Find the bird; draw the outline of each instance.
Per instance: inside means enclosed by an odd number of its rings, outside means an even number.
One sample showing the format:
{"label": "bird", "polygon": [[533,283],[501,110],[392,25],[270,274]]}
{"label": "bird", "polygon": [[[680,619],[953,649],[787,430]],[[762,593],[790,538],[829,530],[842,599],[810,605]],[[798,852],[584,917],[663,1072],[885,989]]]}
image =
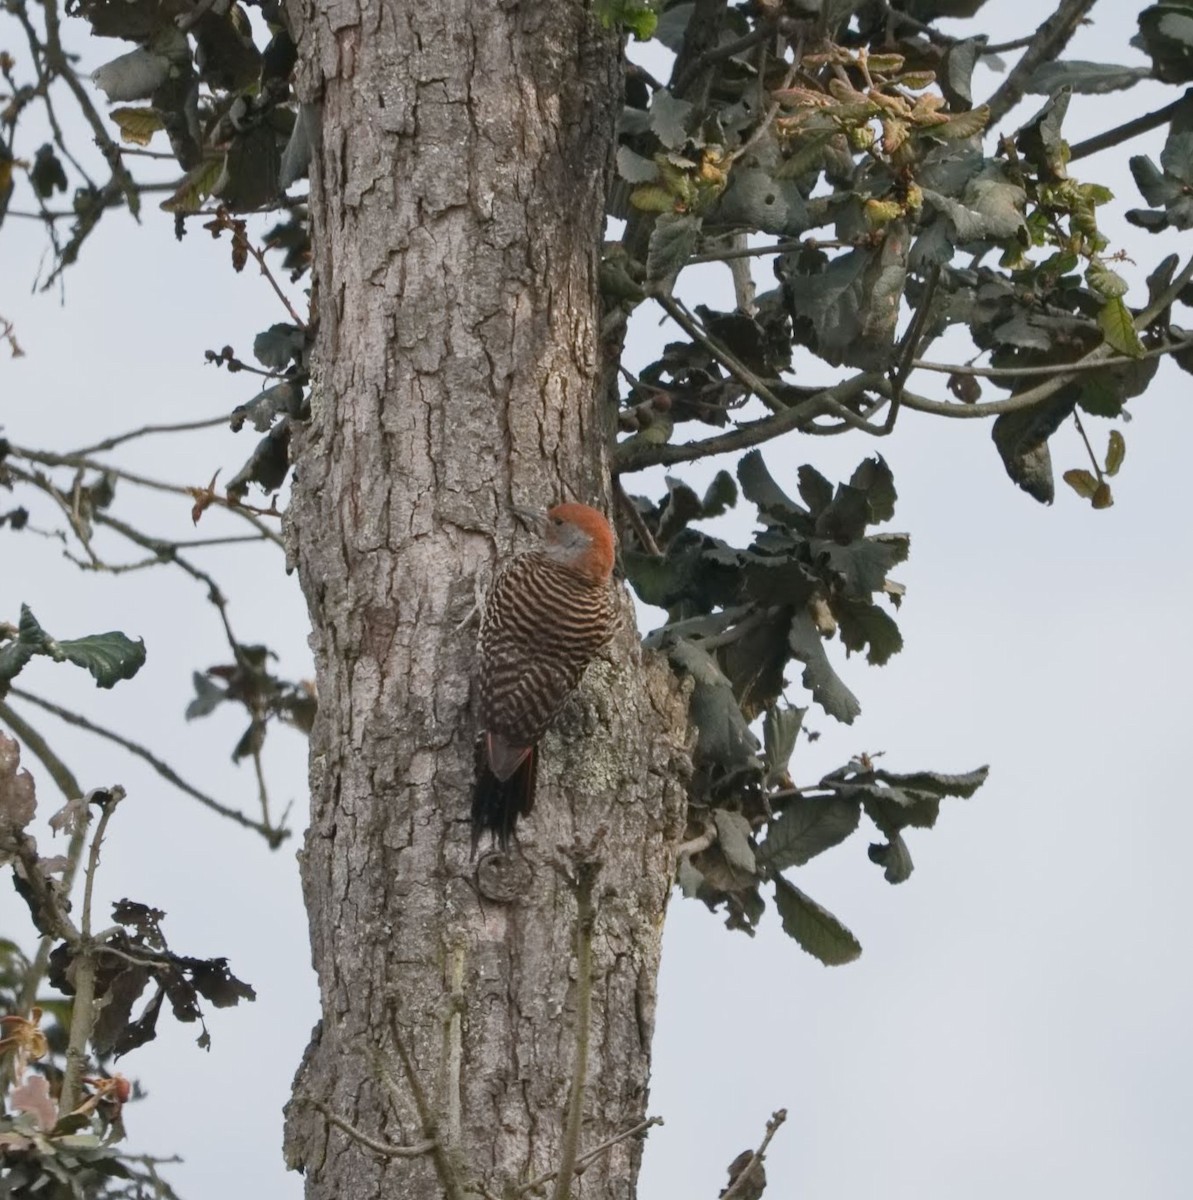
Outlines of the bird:
{"label": "bird", "polygon": [[499,567],[481,612],[477,672],[479,727],[476,748],[476,775],[471,811],[473,857],[485,832],[506,852],[519,816],[529,815],[534,806],[539,742],[579,681],[586,667],[612,640],[617,624],[617,606],[612,580],[615,552],[614,533],[603,515],[587,504],[566,501],[541,512],[519,509],[514,512],[539,536],[536,546]]}

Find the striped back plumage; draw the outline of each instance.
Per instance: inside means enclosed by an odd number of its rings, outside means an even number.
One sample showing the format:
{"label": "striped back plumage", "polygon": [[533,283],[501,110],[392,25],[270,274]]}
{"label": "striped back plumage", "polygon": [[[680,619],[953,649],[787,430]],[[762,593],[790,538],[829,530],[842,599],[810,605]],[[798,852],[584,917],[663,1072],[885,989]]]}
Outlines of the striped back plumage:
{"label": "striped back plumage", "polygon": [[615,628],[615,601],[609,581],[596,582],[537,551],[516,556],[496,577],[484,609],[479,642],[481,727],[515,745],[531,746],[537,743],[592,659],[609,643]]}

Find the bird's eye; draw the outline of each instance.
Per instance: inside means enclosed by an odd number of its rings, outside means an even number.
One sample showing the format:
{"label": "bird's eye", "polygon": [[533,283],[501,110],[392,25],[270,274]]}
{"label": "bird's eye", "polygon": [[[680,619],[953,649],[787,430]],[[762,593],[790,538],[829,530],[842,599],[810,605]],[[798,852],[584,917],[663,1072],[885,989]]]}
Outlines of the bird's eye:
{"label": "bird's eye", "polygon": [[552,521],[555,526],[560,526],[564,523],[562,518],[557,515],[552,517]]}

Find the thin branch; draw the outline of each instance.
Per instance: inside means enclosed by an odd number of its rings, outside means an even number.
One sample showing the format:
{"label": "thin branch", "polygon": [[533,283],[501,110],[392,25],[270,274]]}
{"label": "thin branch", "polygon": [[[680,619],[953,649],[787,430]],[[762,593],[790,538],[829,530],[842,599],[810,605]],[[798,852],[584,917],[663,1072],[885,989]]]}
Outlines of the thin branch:
{"label": "thin branch", "polygon": [[1166,106],[1075,144],[1070,148],[1069,161],[1074,161],[1114,146],[1165,124],[1170,120],[1191,95],[1187,90],[1182,97]]}
{"label": "thin branch", "polygon": [[1104,475],[1101,465],[1096,456],[1078,412],[1075,410],[1072,415],[1078,432],[1085,446],[1099,484],[1104,483]]}
{"label": "thin branch", "polygon": [[576,860],[573,887],[577,905],[575,938],[577,963],[575,1027],[575,1051],[571,1084],[564,1126],[563,1146],[551,1200],[569,1200],[573,1175],[576,1171],[579,1141],[583,1117],[583,1104],[586,1087],[590,1036],[593,975],[592,946],[597,910],[593,897],[596,880],[601,867],[600,861],[590,857]]}
{"label": "thin branch", "polygon": [[229,419],[227,415],[187,422],[170,424],[148,424],[141,427],[103,440],[97,443],[70,452],[69,457],[79,458],[112,449],[121,444],[134,439],[151,435],[193,431],[227,424]]}
{"label": "thin branch", "polygon": [[626,515],[643,549],[654,558],[664,558],[663,553],[634,502],[627,494],[621,482],[620,477],[615,475],[613,480],[614,498]]}
{"label": "thin branch", "polygon": [[994,378],[1015,378],[1048,377],[1060,372],[1086,371],[1131,364],[1146,358],[1151,358],[1193,349],[1193,335],[1186,339],[1146,350],[1141,356],[1113,356],[1095,362],[1081,360],[1077,362],[1013,368],[1000,368],[941,363],[915,359],[911,365],[916,369],[958,375]]}
{"label": "thin branch", "polygon": [[990,112],[989,125],[995,125],[1021,100],[1031,77],[1039,66],[1056,58],[1063,50],[1097,0],[1060,0],[1058,7],[1036,30],[1022,56],[987,102]]}
{"label": "thin branch", "polygon": [[418,1077],[412,1057],[401,1034],[396,1004],[390,1000],[390,1018],[391,1036],[412,1094],[425,1139],[433,1143],[430,1151],[442,1186],[448,1200],[464,1200],[464,1191],[454,1162],[448,1151],[439,1141],[438,1122]]}
{"label": "thin branch", "polygon": [[101,813],[92,837],[85,873],[80,935],[74,946],[72,983],[74,987],[71,1009],[69,1039],[65,1054],[65,1067],[60,1096],[60,1111],[72,1112],[78,1103],[82,1077],[87,1064],[87,1050],[97,1013],[95,1005],[96,967],[95,945],[91,938],[93,889],[103,840],[113,812],[125,794],[123,788],[114,787],[108,790],[108,797],[101,805]]}
{"label": "thin branch", "polygon": [[[757,257],[799,250],[809,243],[802,239],[783,239],[771,245],[728,249],[721,251],[700,253],[689,257],[686,263],[691,264],[725,261],[749,257]],[[853,242],[818,242],[814,243],[819,247],[840,248],[855,246]]]}
{"label": "thin branch", "polygon": [[[773,416],[743,424],[723,434],[686,443],[661,445],[641,443],[631,439],[618,446],[614,455],[614,470],[618,473],[627,473],[653,466],[692,461],[717,454],[734,452],[762,444],[793,430],[828,410],[840,416],[845,404],[870,389],[880,389],[886,382],[879,373],[864,373],[818,392]],[[868,431],[877,433],[877,427],[867,426]],[[863,421],[850,411],[850,417]]]}
{"label": "thin branch", "polygon": [[989,43],[981,47],[980,53],[984,55],[994,55],[1023,49],[1030,45],[1035,35],[1029,34],[1000,43]]}
{"label": "thin branch", "polygon": [[[922,412],[962,419],[980,418],[1029,408],[1049,398],[1075,379],[1083,369],[1104,365],[1115,356],[1108,344],[1103,343],[1074,363],[1067,364],[1061,373],[1034,387],[1003,400],[977,404],[947,403],[905,392],[901,400],[905,406]],[[1193,278],[1193,256],[1183,269],[1161,293],[1132,320],[1136,331],[1144,330],[1167,310]],[[889,389],[889,384],[884,380],[876,386],[879,391]]]}
{"label": "thin branch", "polygon": [[[193,489],[184,485],[175,484],[149,477],[94,459],[88,455],[56,453],[36,450],[10,444],[8,462],[15,458],[43,466],[82,469],[104,473],[138,486],[182,496],[193,501]],[[283,543],[281,537],[246,507],[213,494],[211,502],[246,521],[267,539],[282,547]],[[155,539],[155,546],[170,545],[160,539]],[[36,478],[27,481],[37,483]]]}
{"label": "thin branch", "polygon": [[766,1151],[775,1134],[787,1119],[786,1109],[775,1110],[767,1124],[765,1135],[761,1143],[729,1188],[722,1192],[720,1200],[740,1200],[751,1185],[751,1176],[758,1165],[763,1159]]}
{"label": "thin branch", "polygon": [[84,940],[90,940],[92,929],[92,908],[94,881],[98,868],[101,848],[111,816],[119,802],[125,798],[125,790],[117,785],[107,790],[107,799],[99,803],[101,812],[91,844],[84,876],[84,892],[81,919],[81,935]]}
{"label": "thin branch", "polygon": [[[0,700],[0,719],[43,765],[68,802],[80,799],[84,793],[75,776],[48,743],[45,738],[4,700]],[[40,938],[36,952],[22,981],[20,1001],[20,1011],[27,1011],[33,1004],[48,965],[48,960],[54,938],[47,934]],[[86,831],[85,827],[76,827],[71,834],[65,856],[67,864],[63,872],[60,891],[63,896],[70,896],[85,844]]]}
{"label": "thin branch", "polygon": [[687,859],[710,848],[717,842],[717,834],[714,826],[709,824],[703,833],[677,847],[676,856],[677,862]]}
{"label": "thin branch", "polygon": [[331,1125],[339,1129],[353,1139],[382,1156],[389,1158],[413,1158],[425,1155],[434,1151],[436,1144],[433,1140],[426,1140],[409,1146],[397,1145],[370,1136],[335,1113],[327,1104],[306,1093],[295,1098],[301,1103],[307,1104],[319,1111]]}
{"label": "thin branch", "polygon": [[788,408],[761,379],[726,348],[712,338],[694,319],[682,303],[670,296],[659,293],[652,297],[684,331],[717,358],[733,376],[760,399],[772,412],[780,413]]}
{"label": "thin branch", "polygon": [[280,286],[268,265],[265,258],[265,252],[255,247],[242,228],[233,228],[233,240],[246,250],[258,264],[261,274],[266,278],[297,327],[303,331],[307,330],[307,323],[298,315],[289,298]]}
{"label": "thin branch", "polygon": [[[145,762],[176,788],[218,814],[262,835],[272,848],[277,848],[290,834],[289,830],[278,828],[254,820],[238,810],[224,805],[187,782],[165,762],[141,745],[109,729],[95,723],[80,714],[62,707],[25,690],[13,687],[10,694],[47,711],[69,724],[85,730],[120,746]],[[8,719],[0,708],[0,719]]]}
{"label": "thin branch", "polygon": [[[647,1118],[628,1129],[587,1151],[577,1159],[573,1169],[575,1173],[580,1173],[590,1165],[597,1158],[608,1150],[625,1141],[643,1134],[654,1126],[661,1126],[665,1123],[662,1117],[657,1116]],[[519,1187],[515,1195],[519,1197],[531,1193],[557,1177],[558,1171],[553,1171],[536,1178]]]}

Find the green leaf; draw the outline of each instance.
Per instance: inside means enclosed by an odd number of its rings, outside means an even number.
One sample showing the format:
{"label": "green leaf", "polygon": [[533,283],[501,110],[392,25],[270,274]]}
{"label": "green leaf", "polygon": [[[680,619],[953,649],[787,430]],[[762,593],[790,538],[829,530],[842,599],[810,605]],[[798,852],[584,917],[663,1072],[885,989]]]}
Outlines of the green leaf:
{"label": "green leaf", "polygon": [[798,474],[800,495],[808,507],[813,516],[817,516],[832,503],[834,492],[832,484],[812,466],[804,465],[799,468]]}
{"label": "green leaf", "polygon": [[1105,460],[1104,471],[1107,476],[1115,476],[1121,467],[1125,456],[1125,439],[1119,430],[1111,430],[1109,437],[1109,443]]}
{"label": "green leaf", "polygon": [[120,130],[122,141],[140,146],[148,146],[154,133],[164,128],[163,116],[154,107],[120,107],[112,110],[108,115]]}
{"label": "green leaf", "polygon": [[859,800],[835,796],[797,796],[769,826],[766,838],[758,850],[765,865],[777,871],[804,864],[817,855],[842,842],[855,831],[860,821],[861,807]]}
{"label": "green leaf", "polygon": [[1098,323],[1108,344],[1118,353],[1130,357],[1143,357],[1145,349],[1135,328],[1132,317],[1124,301],[1120,298],[1113,298],[1106,301],[1098,315]]}
{"label": "green leaf", "polygon": [[185,718],[189,720],[205,716],[211,712],[221,703],[229,698],[227,691],[214,683],[205,675],[199,672],[194,672],[191,677],[197,695],[188,705],[185,711]]}
{"label": "green leaf", "polygon": [[1095,294],[1104,300],[1114,299],[1125,295],[1129,286],[1123,277],[1105,265],[1101,260],[1095,259],[1090,264],[1085,275],[1087,284]]}
{"label": "green leaf", "polygon": [[719,844],[729,865],[736,870],[751,876],[756,874],[757,868],[754,850],[750,841],[752,831],[749,821],[740,813],[717,808],[712,814],[717,831]]}
{"label": "green leaf", "polygon": [[931,138],[942,141],[960,141],[972,138],[981,133],[989,122],[990,108],[984,104],[970,110],[951,115],[945,123],[928,126],[924,131]]}
{"label": "green leaf", "polygon": [[247,493],[250,482],[255,482],[267,493],[277,491],[284,482],[289,466],[290,419],[283,416],[258,443],[243,467],[226,485],[226,494],[233,499],[242,499]]}
{"label": "green leaf", "polygon": [[646,184],[635,189],[630,196],[630,204],[639,210],[645,212],[666,213],[675,212],[676,198],[665,188],[656,184]]}
{"label": "green leaf", "polygon": [[755,449],[742,456],[737,465],[737,474],[743,493],[763,514],[774,518],[785,524],[797,523],[808,515],[804,510],[787,496],[770,474],[760,450]]}
{"label": "green leaf", "polygon": [[859,247],[832,258],[821,270],[800,270],[798,264],[802,259],[792,255],[781,256],[778,267],[784,286],[784,298],[798,327],[807,330],[802,339],[821,357],[834,366],[845,365],[881,370],[889,363],[893,350],[893,339],[905,285],[910,234],[906,221],[896,220],[886,226],[880,247]]}
{"label": "green leaf", "polygon": [[165,211],[177,213],[188,213],[197,212],[203,202],[211,193],[223,170],[223,155],[218,154],[206,159],[187,172],[179,186],[171,196],[161,203],[160,207]]}
{"label": "green leaf", "polygon": [[636,153],[624,144],[618,147],[616,158],[618,174],[626,181],[636,184],[652,182],[659,178],[659,170],[657,164],[652,160]]}
{"label": "green leaf", "polygon": [[925,793],[939,798],[952,797],[967,799],[972,797],[988,778],[989,766],[982,766],[967,772],[955,774],[927,771],[900,773],[878,770],[873,772],[874,778],[893,786]]}
{"label": "green leaf", "polygon": [[1067,470],[1061,477],[1083,500],[1092,500],[1098,489],[1098,480],[1083,467],[1076,467],[1071,470]]}
{"label": "green leaf", "polygon": [[1067,389],[1056,397],[1027,409],[999,415],[993,424],[992,437],[1009,476],[1017,485],[1041,503],[1051,504],[1055,493],[1048,439],[1071,414],[1076,405],[1076,396]]}
{"label": "green leaf", "polygon": [[870,603],[857,601],[835,604],[833,610],[838,622],[839,634],[844,645],[852,652],[859,652],[867,648],[867,662],[880,667],[903,648],[903,639],[895,621],[884,610]]}
{"label": "green leaf", "polygon": [[22,604],[19,621],[17,638],[0,648],[0,682],[7,681],[13,678],[36,653],[48,653],[47,647],[50,641],[27,605]]}
{"label": "green leaf", "polygon": [[658,281],[679,271],[685,264],[695,248],[701,228],[701,219],[690,214],[667,212],[659,216],[650,235],[647,260],[647,278],[651,281]]}
{"label": "green leaf", "polygon": [[131,679],[146,662],[146,650],[143,640],[134,641],[121,632],[113,631],[59,642],[58,646],[67,660],[88,670],[101,688],[111,688],[120,680]]}
{"label": "green leaf", "polygon": [[784,932],[796,940],[803,949],[826,965],[841,965],[855,960],[861,955],[861,945],[853,934],[833,915],[780,875],[774,878],[776,906],[780,915]]}
{"label": "green leaf", "polygon": [[307,333],[292,323],[276,323],[257,335],[254,340],[253,349],[254,357],[264,366],[272,370],[283,370],[293,362],[300,363],[307,344]]}
{"label": "green leaf", "polygon": [[694,898],[704,883],[704,876],[692,863],[688,856],[684,855],[679,862],[677,872],[677,882],[680,887],[685,898]]}
{"label": "green leaf", "polygon": [[669,649],[669,659],[673,667],[693,678],[694,686],[690,707],[690,716],[698,734],[695,755],[697,763],[710,762],[727,772],[756,762],[758,743],[738,705],[729,681],[712,656],[687,639],[679,638]]}
{"label": "green leaf", "polygon": [[811,691],[814,699],[829,715],[846,724],[851,724],[861,710],[857,699],[836,674],[829,661],[819,632],[810,614],[805,609],[794,614],[789,628],[788,643],[793,656],[805,664],[802,680],[803,685]]}
{"label": "green leaf", "polygon": [[730,508],[735,507],[738,497],[738,488],[733,476],[724,470],[720,470],[707,489],[701,503],[701,516],[706,519],[722,515]]}
{"label": "green leaf", "polygon": [[1141,12],[1138,19],[1140,32],[1131,42],[1141,47],[1151,57],[1156,77],[1166,83],[1183,83],[1193,80],[1193,15],[1182,4],[1162,3],[1150,6]]}
{"label": "green leaf", "polygon": [[688,139],[687,124],[692,115],[693,105],[688,101],[676,98],[668,90],[660,89],[654,94],[649,111],[651,128],[664,146],[673,150],[682,148]]}
{"label": "green leaf", "polygon": [[1062,90],[1049,98],[1039,112],[1017,131],[1015,145],[1018,150],[1039,172],[1042,181],[1056,181],[1066,179],[1069,148],[1061,135],[1061,126],[1069,104],[1070,92]]}
{"label": "green leaf", "polygon": [[896,884],[906,881],[910,876],[914,868],[910,853],[900,833],[894,833],[886,843],[874,843],[869,846],[868,855],[871,861],[884,867],[884,876],[889,883]]}
{"label": "green leaf", "polygon": [[774,706],[768,707],[763,722],[764,757],[766,766],[766,786],[775,786],[788,775],[790,761],[807,709],[790,706]]}
{"label": "green leaf", "polygon": [[1075,94],[1098,94],[1127,89],[1153,74],[1149,68],[1075,60],[1046,63],[1036,69],[1029,78],[1025,88],[1027,93],[1051,95],[1066,86]]}
{"label": "green leaf", "polygon": [[715,215],[718,222],[732,227],[739,226],[781,237],[796,237],[810,227],[810,219],[806,202],[796,183],[789,178],[778,178],[759,167],[738,167],[732,171],[729,185],[718,201]]}

